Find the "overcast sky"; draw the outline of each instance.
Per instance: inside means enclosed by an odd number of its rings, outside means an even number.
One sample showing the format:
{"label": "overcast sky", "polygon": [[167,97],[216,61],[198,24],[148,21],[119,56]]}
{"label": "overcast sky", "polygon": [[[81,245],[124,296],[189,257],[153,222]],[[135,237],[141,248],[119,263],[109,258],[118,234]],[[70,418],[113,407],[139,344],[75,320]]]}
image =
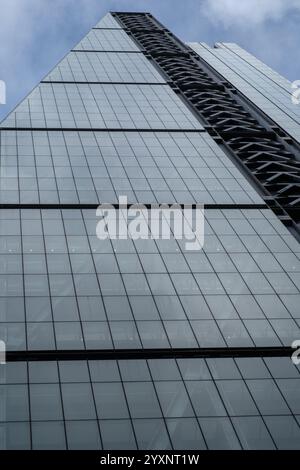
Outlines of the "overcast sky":
{"label": "overcast sky", "polygon": [[216,42],[236,42],[292,81],[300,78],[300,27],[300,0],[0,0],[0,80],[5,80],[7,87],[7,105],[0,105],[0,120],[4,117],[49,71],[98,21],[108,11],[149,11],[183,40],[205,42],[212,45]]}

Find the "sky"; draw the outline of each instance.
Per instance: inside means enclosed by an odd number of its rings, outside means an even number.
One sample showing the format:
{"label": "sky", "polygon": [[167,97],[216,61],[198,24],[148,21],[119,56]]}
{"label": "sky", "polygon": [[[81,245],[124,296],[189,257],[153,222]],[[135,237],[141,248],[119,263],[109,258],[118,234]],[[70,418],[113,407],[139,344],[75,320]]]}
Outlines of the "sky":
{"label": "sky", "polygon": [[6,105],[0,105],[0,120],[4,118],[62,58],[108,11],[149,11],[185,42],[205,42],[212,46],[216,42],[235,42],[256,56],[291,81],[300,80],[300,56],[299,52],[300,36],[300,0],[0,0],[0,79],[5,81],[7,90]]}

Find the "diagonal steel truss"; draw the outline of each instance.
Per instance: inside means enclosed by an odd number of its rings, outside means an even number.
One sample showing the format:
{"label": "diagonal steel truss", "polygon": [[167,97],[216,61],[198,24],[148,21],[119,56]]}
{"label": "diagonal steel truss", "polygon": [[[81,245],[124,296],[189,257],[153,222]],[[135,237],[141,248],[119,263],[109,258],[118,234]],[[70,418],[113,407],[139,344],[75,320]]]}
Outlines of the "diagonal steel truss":
{"label": "diagonal steel truss", "polygon": [[300,234],[300,148],[299,143],[295,141],[257,108],[191,49],[176,37],[149,13],[117,13],[111,13],[129,35],[135,40],[148,59],[154,62],[168,81],[173,90],[182,96],[187,103],[194,111],[211,135],[224,149],[253,182],[268,206],[275,212],[285,225],[292,227]]}

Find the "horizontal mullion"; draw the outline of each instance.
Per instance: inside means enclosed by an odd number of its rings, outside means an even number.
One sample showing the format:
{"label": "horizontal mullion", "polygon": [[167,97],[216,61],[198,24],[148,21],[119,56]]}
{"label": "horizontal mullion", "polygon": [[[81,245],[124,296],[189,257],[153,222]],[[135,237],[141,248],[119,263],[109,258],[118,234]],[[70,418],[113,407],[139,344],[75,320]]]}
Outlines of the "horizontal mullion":
{"label": "horizontal mullion", "polygon": [[97,84],[124,85],[151,85],[149,86],[156,85],[168,85],[168,83],[166,82],[138,82],[130,81],[132,82],[116,81],[75,81],[77,80],[71,81],[67,81],[59,80],[61,81],[48,80],[44,80],[39,83],[46,84],[82,84],[84,85]]}
{"label": "horizontal mullion", "polygon": [[70,131],[71,132],[153,132],[157,133],[161,132],[164,133],[169,132],[176,133],[174,132],[185,133],[192,133],[207,132],[207,129],[186,129],[182,128],[178,129],[166,128],[113,128],[82,128],[70,127],[66,128],[62,127],[57,128],[45,127],[0,127],[0,131],[29,131],[27,132],[35,131],[64,132]]}
{"label": "horizontal mullion", "polygon": [[139,54],[145,52],[141,50],[134,50],[136,51],[129,50],[131,51],[117,50],[94,50],[90,49],[86,50],[79,50],[73,49],[69,52],[80,52],[84,53],[88,52],[113,53],[135,53],[133,54],[137,53]]}
{"label": "horizontal mullion", "polygon": [[7,362],[33,361],[86,360],[119,360],[138,359],[191,358],[230,358],[253,357],[291,357],[295,350],[289,347],[249,347],[229,348],[193,348],[145,349],[124,349],[78,350],[70,350],[18,351],[7,351],[6,356]]}
{"label": "horizontal mullion", "polygon": [[93,27],[92,30],[115,30],[119,31],[124,29],[121,27]]}
{"label": "horizontal mullion", "polygon": [[[101,202],[94,204],[77,203],[73,204],[41,204],[37,203],[31,204],[4,204],[0,204],[0,209],[8,209],[6,210],[15,209],[62,209],[60,210],[69,209],[96,209],[102,204],[108,204],[108,203]],[[265,204],[204,204],[204,209],[207,210],[230,210],[234,209],[239,210],[264,210],[270,208]],[[151,204],[147,203],[137,202],[135,203],[129,203],[126,207],[122,205],[121,208],[123,209],[125,208],[129,209],[133,206],[142,206],[148,209],[155,207],[159,207],[162,203],[155,203]],[[198,209],[200,204],[189,204],[171,203],[167,205],[174,205],[178,206],[183,209],[185,208]],[[120,205],[117,203],[109,203],[115,209],[119,209]]]}

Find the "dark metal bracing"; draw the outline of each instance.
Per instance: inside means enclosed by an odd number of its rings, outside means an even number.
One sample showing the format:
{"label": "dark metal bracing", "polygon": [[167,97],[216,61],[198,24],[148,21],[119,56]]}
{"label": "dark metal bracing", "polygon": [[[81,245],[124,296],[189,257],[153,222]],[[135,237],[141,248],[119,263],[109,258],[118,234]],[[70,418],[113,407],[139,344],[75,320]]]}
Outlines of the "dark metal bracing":
{"label": "dark metal bracing", "polygon": [[242,165],[255,184],[259,185],[262,195],[269,207],[273,209],[286,225],[292,226],[300,232],[300,145],[278,127],[261,111],[252,104],[228,82],[214,70],[200,57],[186,45],[178,39],[149,13],[111,13],[130,36],[135,40],[147,57],[155,62],[171,85],[173,89],[183,96],[207,125],[207,130],[218,143],[222,144],[239,165]]}

